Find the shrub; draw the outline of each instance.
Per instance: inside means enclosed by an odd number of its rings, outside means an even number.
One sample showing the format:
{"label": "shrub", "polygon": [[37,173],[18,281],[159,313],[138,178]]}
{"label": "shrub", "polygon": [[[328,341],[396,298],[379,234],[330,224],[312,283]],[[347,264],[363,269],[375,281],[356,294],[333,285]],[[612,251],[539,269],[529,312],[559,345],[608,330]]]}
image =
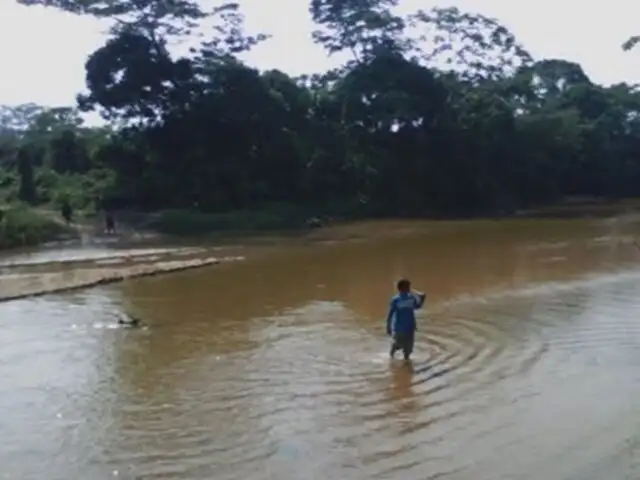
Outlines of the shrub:
{"label": "shrub", "polygon": [[18,247],[35,245],[49,241],[55,240],[63,235],[69,235],[73,233],[73,230],[54,220],[31,210],[23,206],[0,208],[0,249],[14,248]]}
{"label": "shrub", "polygon": [[156,213],[147,221],[145,226],[160,232],[175,235],[193,235],[232,231],[241,232],[272,230],[285,230],[302,226],[305,218],[304,212],[294,207],[277,206],[259,211],[237,211],[225,213],[206,213],[189,210],[167,210]]}

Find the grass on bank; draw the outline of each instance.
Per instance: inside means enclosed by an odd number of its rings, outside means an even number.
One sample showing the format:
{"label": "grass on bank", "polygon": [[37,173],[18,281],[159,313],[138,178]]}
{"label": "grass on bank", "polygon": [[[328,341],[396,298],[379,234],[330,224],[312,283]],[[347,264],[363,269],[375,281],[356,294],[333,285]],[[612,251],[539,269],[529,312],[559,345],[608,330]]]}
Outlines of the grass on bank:
{"label": "grass on bank", "polygon": [[75,234],[73,230],[62,223],[39,213],[25,206],[10,206],[6,207],[0,207],[0,249],[5,249],[36,245],[55,240],[63,236]]}
{"label": "grass on bank", "polygon": [[[297,230],[306,225],[305,221],[309,218],[306,212],[296,207],[284,206],[277,206],[258,211],[237,211],[222,213],[207,213],[190,210],[177,209],[146,213],[131,211],[116,212],[116,224],[126,229],[151,231],[161,234],[186,237],[195,236],[215,236],[227,234],[242,234]],[[77,235],[77,231],[73,228],[65,225],[56,205],[41,206],[36,208],[20,204],[12,203],[4,206],[0,205],[0,249],[9,249],[36,245]],[[94,212],[88,209],[74,211],[74,219],[82,224],[99,220],[101,226],[103,219]]]}
{"label": "grass on bank", "polygon": [[[160,211],[147,215],[141,223],[143,228],[163,234],[182,236],[234,233],[260,233],[270,231],[291,231],[307,227],[306,221],[318,215],[318,208],[313,211],[290,205],[273,205],[257,211],[234,211],[223,213],[208,213],[180,209]],[[500,216],[506,218],[544,218],[555,219],[572,218],[607,217],[640,210],[640,199],[613,200],[588,198],[584,199],[574,199],[570,198],[556,204],[522,211],[518,213]],[[346,219],[376,218],[369,216],[364,216],[355,208],[348,209],[343,207],[338,217]],[[337,208],[327,207],[325,212],[338,212]]]}
{"label": "grass on bank", "polygon": [[221,213],[208,213],[185,210],[165,210],[151,214],[144,223],[143,228],[170,235],[182,236],[212,234],[230,232],[251,232],[280,231],[296,229],[303,227],[309,215],[299,208],[287,206],[280,206],[258,211],[236,211]]}

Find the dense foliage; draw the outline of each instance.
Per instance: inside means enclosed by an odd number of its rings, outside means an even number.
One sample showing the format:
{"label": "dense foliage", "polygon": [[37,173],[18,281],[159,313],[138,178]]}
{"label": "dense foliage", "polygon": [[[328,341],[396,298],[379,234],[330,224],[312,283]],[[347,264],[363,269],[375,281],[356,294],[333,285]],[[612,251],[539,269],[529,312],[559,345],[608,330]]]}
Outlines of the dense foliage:
{"label": "dense foliage", "polygon": [[[273,204],[292,204],[322,213],[406,216],[471,214],[510,211],[528,205],[550,203],[568,195],[621,197],[640,195],[640,94],[634,86],[623,84],[606,87],[592,83],[579,65],[562,59],[533,59],[510,31],[493,19],[444,7],[400,17],[396,13],[397,0],[310,0],[309,11],[318,28],[312,37],[330,53],[347,52],[352,59],[337,70],[293,79],[282,71],[258,71],[240,62],[238,56],[269,36],[245,32],[239,4],[224,4],[206,13],[195,0],[18,0],[24,4],[46,4],[80,14],[104,17],[113,21],[110,37],[86,62],[87,93],[78,97],[78,107],[51,109],[30,105],[0,110],[0,189],[8,199],[19,198],[30,203],[58,201],[64,196],[80,208],[96,202],[137,209],[196,208],[211,212],[260,209]],[[98,110],[110,122],[108,128],[83,128],[78,111]],[[185,56],[171,55],[171,42],[186,35],[200,43]]]}

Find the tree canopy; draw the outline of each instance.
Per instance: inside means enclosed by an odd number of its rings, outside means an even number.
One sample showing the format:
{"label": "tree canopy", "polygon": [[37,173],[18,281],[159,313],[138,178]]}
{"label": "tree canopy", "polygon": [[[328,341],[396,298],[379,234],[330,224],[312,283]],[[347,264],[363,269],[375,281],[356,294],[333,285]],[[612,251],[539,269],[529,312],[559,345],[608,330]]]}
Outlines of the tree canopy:
{"label": "tree canopy", "polygon": [[[193,208],[217,212],[285,204],[301,205],[323,213],[388,216],[469,215],[491,212],[508,212],[519,208],[553,202],[570,195],[617,197],[640,195],[640,94],[634,85],[598,86],[578,64],[566,59],[534,59],[509,30],[496,19],[454,8],[436,8],[403,16],[397,13],[397,0],[310,0],[309,12],[317,27],[311,37],[329,53],[348,52],[352,57],[339,69],[294,78],[278,70],[259,71],[242,62],[238,56],[268,38],[268,32],[246,32],[240,4],[224,2],[205,12],[196,0],[17,0],[24,5],[47,5],[78,14],[112,19],[110,38],[86,60],[86,92],[79,95],[76,107],[50,109],[34,105],[0,108],[0,189],[31,203],[51,201],[48,185],[73,181],[85,186],[86,201],[108,201],[140,209]],[[99,111],[110,124],[99,129],[82,126],[80,111]],[[198,45],[182,57],[171,53],[170,42],[188,35]],[[624,48],[631,48],[638,39],[631,38]]]}

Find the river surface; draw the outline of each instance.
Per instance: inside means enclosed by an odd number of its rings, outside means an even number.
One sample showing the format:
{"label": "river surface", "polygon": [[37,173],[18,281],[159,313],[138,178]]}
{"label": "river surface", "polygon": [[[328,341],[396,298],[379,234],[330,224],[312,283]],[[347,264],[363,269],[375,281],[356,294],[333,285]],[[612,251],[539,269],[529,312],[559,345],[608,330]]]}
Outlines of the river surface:
{"label": "river surface", "polygon": [[[640,479],[640,249],[631,242],[640,225],[632,220],[611,220],[369,224],[313,244],[292,242],[246,254],[246,261],[71,293],[0,303],[0,478],[20,480],[184,479],[195,480],[319,479],[584,480]],[[410,365],[388,359],[383,320],[395,280],[404,274],[429,295],[427,308],[420,312],[415,357]],[[117,329],[113,317],[121,311],[144,319],[145,328]]]}

